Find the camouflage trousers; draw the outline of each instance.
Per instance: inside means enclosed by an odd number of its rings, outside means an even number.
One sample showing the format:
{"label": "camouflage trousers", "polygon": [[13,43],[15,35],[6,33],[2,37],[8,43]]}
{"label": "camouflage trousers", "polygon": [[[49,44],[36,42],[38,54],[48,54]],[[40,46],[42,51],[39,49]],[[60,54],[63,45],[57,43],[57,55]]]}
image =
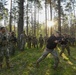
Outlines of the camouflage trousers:
{"label": "camouflage trousers", "polygon": [[56,66],[57,67],[59,63],[59,58],[57,53],[56,50],[51,50],[46,48],[43,53],[41,57],[37,60],[37,63],[40,63],[50,52],[51,54],[54,58],[54,66]]}
{"label": "camouflage trousers", "polygon": [[15,53],[15,44],[13,43],[12,42],[9,46],[9,51],[10,55],[14,55]]}
{"label": "camouflage trousers", "polygon": [[40,43],[40,48],[44,47],[43,46],[43,43]]}
{"label": "camouflage trousers", "polygon": [[0,64],[1,66],[4,58],[5,56],[5,60],[8,65],[9,61],[9,49],[7,49],[7,46],[4,46],[0,48]]}
{"label": "camouflage trousers", "polygon": [[62,45],[62,47],[61,45],[62,49],[60,53],[60,57],[62,54],[63,52],[64,54],[65,48],[67,50],[69,57],[70,55],[70,49],[68,45]]}
{"label": "camouflage trousers", "polygon": [[31,42],[29,40],[27,43],[28,48],[31,48]]}

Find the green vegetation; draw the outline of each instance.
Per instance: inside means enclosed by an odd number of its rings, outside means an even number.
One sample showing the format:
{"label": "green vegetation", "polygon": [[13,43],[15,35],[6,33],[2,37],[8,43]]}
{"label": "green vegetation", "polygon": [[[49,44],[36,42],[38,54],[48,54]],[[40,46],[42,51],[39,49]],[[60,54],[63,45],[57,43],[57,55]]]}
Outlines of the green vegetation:
{"label": "green vegetation", "polygon": [[[35,63],[36,61],[41,55],[43,51],[44,50],[38,49],[27,49],[23,52],[21,52],[17,51],[14,57],[11,57],[11,63],[13,66],[13,68],[9,69],[6,68],[4,64],[2,71],[1,69],[0,71],[0,75],[76,75],[76,48],[71,47],[71,55],[72,56],[68,57],[67,52],[65,49],[65,54],[63,54],[63,57],[58,57],[60,58],[60,62],[59,66],[57,70],[53,70],[52,68],[53,62],[52,56],[48,55],[46,59],[42,61],[39,68],[37,68],[35,67]],[[58,50],[59,51],[60,51],[59,47]]]}

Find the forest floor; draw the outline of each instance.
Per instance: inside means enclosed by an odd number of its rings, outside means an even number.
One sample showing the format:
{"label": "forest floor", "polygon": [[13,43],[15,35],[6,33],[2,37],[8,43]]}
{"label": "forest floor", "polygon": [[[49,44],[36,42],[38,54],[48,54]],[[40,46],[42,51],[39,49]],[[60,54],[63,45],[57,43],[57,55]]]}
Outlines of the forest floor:
{"label": "forest floor", "polygon": [[[74,47],[71,47],[71,56],[69,56],[68,57],[67,52],[65,49],[65,54],[64,52],[63,57],[60,57],[59,55],[60,61],[60,63],[58,68],[56,69],[58,70],[54,70],[52,67],[52,66],[54,62],[54,60],[52,56],[48,55],[45,60],[44,60],[40,63],[40,67],[38,68],[36,68],[34,63],[36,62],[36,61],[41,55],[43,51],[43,49],[24,49],[26,50],[22,52],[18,51],[16,53],[14,57],[11,57],[10,61],[11,61],[12,66],[13,64],[13,68],[9,69],[6,68],[6,66],[7,65],[3,65],[3,69],[1,70],[0,71],[0,75],[76,75],[76,47],[72,48]],[[59,54],[60,51],[60,48],[57,49]],[[3,63],[5,64],[5,62]]]}

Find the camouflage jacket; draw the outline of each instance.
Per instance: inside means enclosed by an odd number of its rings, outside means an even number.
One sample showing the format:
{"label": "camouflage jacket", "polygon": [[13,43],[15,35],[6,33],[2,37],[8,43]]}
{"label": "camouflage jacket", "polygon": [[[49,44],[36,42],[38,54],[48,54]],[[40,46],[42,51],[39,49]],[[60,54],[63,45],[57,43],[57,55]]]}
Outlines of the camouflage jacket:
{"label": "camouflage jacket", "polygon": [[2,33],[0,33],[0,48],[2,45]]}
{"label": "camouflage jacket", "polygon": [[4,46],[8,45],[8,41],[7,36],[4,32],[4,34],[2,34],[2,46]]}

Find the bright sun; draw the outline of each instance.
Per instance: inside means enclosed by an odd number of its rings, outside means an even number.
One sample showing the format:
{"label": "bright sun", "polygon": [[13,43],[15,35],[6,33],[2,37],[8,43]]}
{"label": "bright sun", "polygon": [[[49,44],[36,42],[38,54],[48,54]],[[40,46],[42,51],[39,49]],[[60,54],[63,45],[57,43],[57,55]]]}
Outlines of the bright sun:
{"label": "bright sun", "polygon": [[53,26],[54,25],[54,21],[47,21],[47,25],[49,28]]}

